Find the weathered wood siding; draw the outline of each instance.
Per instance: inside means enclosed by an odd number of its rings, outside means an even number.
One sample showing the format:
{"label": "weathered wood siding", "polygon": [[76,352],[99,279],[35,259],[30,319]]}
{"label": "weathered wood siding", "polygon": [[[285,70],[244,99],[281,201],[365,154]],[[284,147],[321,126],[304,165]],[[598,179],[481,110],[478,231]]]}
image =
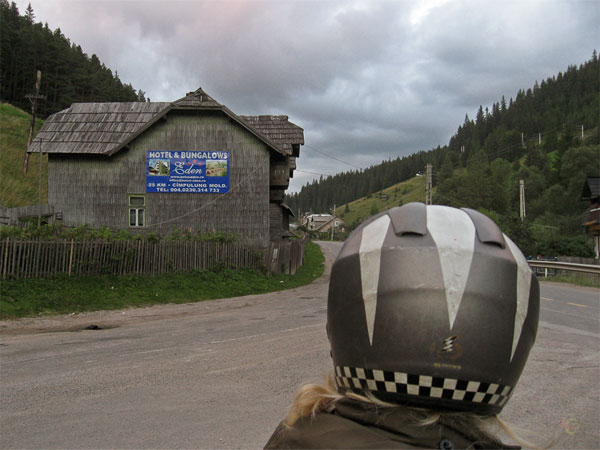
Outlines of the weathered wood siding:
{"label": "weathered wood siding", "polygon": [[283,217],[282,209],[280,205],[275,203],[271,203],[269,213],[270,211],[270,235],[271,241],[277,241],[282,239],[283,228],[282,227],[283,221]]}
{"label": "weathered wood siding", "polygon": [[[136,229],[165,233],[175,228],[190,228],[194,230],[234,232],[255,243],[266,245],[269,240],[270,215],[269,204],[269,151],[264,143],[220,113],[173,111],[131,143],[129,150],[123,150],[112,157],[90,156],[91,157],[50,155],[49,166],[49,202],[56,212],[62,212],[64,225],[80,225],[86,223],[92,226],[108,226],[112,228],[129,228],[128,194],[144,194],[146,198],[146,227]],[[226,194],[210,194],[146,193],[146,150],[180,151],[185,150],[230,151],[230,192]]]}

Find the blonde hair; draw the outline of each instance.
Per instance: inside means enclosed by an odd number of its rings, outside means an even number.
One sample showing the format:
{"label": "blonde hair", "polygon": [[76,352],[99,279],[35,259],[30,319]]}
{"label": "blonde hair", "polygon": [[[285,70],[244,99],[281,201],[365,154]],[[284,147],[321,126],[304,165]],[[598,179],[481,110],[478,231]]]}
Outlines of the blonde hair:
{"label": "blonde hair", "polygon": [[337,401],[343,398],[348,398],[357,400],[384,408],[405,408],[411,412],[411,416],[414,420],[413,424],[424,427],[434,425],[438,423],[460,430],[465,436],[474,441],[488,443],[500,441],[494,436],[498,428],[502,430],[521,446],[531,449],[546,449],[552,446],[552,441],[542,445],[535,445],[517,436],[510,426],[496,415],[485,417],[480,416],[474,413],[462,412],[441,412],[427,409],[411,407],[383,401],[374,396],[371,392],[366,391],[364,395],[349,391],[342,394],[337,391],[333,375],[329,374],[324,384],[311,383],[301,386],[287,415],[283,422],[286,427],[291,427],[300,419],[306,417],[314,417],[321,412],[329,412],[333,410]]}

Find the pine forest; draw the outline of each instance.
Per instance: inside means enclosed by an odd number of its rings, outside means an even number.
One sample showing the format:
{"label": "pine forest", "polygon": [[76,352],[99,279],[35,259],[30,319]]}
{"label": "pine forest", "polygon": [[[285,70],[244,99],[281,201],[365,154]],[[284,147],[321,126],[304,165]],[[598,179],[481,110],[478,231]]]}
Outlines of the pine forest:
{"label": "pine forest", "polygon": [[[293,211],[322,213],[331,212],[334,205],[338,207],[337,214],[343,218],[352,208],[352,202],[360,198],[382,195],[383,189],[425,173],[427,163],[433,165],[433,203],[480,210],[494,219],[528,254],[592,256],[593,247],[582,226],[589,203],[580,199],[587,176],[600,176],[599,120],[600,116],[600,64],[595,50],[590,60],[580,65],[568,67],[566,71],[524,90],[508,101],[503,97],[490,108],[480,106],[473,120],[467,116],[447,145],[386,161],[361,171],[349,171],[308,183],[297,193],[288,196],[285,201]],[[524,180],[526,196],[526,220],[520,220],[520,180]],[[363,216],[349,224],[352,229],[369,217]]]}
{"label": "pine forest", "polygon": [[15,3],[7,0],[0,0],[0,99],[27,111],[32,107],[26,95],[33,94],[38,70],[42,72],[40,92],[46,96],[45,100],[38,103],[37,110],[38,116],[44,118],[53,113],[69,107],[73,102],[134,101],[145,101],[145,93],[140,90],[136,91],[131,84],[123,83],[116,72],[114,73],[101,62],[95,54],[89,56],[77,45],[64,36],[59,28],[52,30],[45,24],[35,22],[35,14],[30,4],[22,16]]}

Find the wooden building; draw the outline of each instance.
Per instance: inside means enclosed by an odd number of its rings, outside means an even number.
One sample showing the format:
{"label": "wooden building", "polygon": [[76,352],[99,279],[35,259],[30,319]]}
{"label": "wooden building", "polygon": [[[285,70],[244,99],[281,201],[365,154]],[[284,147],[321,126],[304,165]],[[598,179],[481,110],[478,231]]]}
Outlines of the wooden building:
{"label": "wooden building", "polygon": [[316,231],[320,229],[323,225],[330,221],[334,216],[330,214],[314,214],[306,214],[299,220],[300,224],[306,227],[310,231]]}
{"label": "wooden building", "polygon": [[333,216],[330,220],[320,225],[320,227],[315,231],[322,232],[329,232],[333,229],[336,232],[346,232],[347,224],[341,217],[337,216]]}
{"label": "wooden building", "polygon": [[585,215],[585,221],[583,225],[592,236],[594,241],[594,259],[600,259],[600,177],[588,176],[583,187],[581,196],[581,200],[586,200],[590,202],[590,206],[588,208]]}
{"label": "wooden building", "polygon": [[174,102],[102,103],[79,103],[49,117],[27,151],[48,153],[48,202],[58,220],[68,226],[85,224],[115,228],[167,233],[176,228],[197,231],[222,231],[235,233],[261,245],[287,237],[290,211],[283,203],[284,193],[292,176],[303,140],[303,129],[290,122],[287,116],[239,116],[199,89]]}
{"label": "wooden building", "polygon": [[346,232],[347,224],[341,217],[328,214],[305,214],[300,220],[300,224],[306,227],[310,231],[325,232],[329,232],[332,228],[336,231]]}

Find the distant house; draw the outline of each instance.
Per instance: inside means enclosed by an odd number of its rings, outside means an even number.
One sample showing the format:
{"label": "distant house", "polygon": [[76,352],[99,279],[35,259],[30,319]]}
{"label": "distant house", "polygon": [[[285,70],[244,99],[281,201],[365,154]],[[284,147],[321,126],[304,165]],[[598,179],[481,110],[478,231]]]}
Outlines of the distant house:
{"label": "distant house", "polygon": [[48,153],[48,202],[55,219],[66,225],[108,226],[112,228],[169,232],[175,227],[200,231],[223,231],[235,233],[253,242],[264,244],[287,238],[291,210],[283,204],[284,194],[296,166],[295,161],[304,142],[303,129],[289,121],[287,116],[239,116],[199,89],[174,102],[102,103],[78,103],[49,117],[27,151]]}
{"label": "distant house", "polygon": [[345,232],[347,227],[347,223],[343,219],[338,216],[332,216],[329,221],[322,224],[317,230],[319,232],[330,232],[333,228],[335,232]]}
{"label": "distant house", "polygon": [[325,232],[330,231],[333,226],[338,231],[345,231],[347,226],[346,222],[338,216],[334,216],[330,214],[309,214],[304,216],[301,221],[301,225],[303,225],[310,231]]}
{"label": "distant house", "polygon": [[332,218],[332,214],[307,214],[302,217],[300,224],[305,226],[309,231],[314,231],[318,230],[321,226],[327,222]]}
{"label": "distant house", "polygon": [[581,196],[581,200],[585,200],[590,201],[590,206],[587,210],[584,225],[586,229],[593,237],[595,245],[595,258],[600,259],[600,177],[588,176],[585,181]]}

